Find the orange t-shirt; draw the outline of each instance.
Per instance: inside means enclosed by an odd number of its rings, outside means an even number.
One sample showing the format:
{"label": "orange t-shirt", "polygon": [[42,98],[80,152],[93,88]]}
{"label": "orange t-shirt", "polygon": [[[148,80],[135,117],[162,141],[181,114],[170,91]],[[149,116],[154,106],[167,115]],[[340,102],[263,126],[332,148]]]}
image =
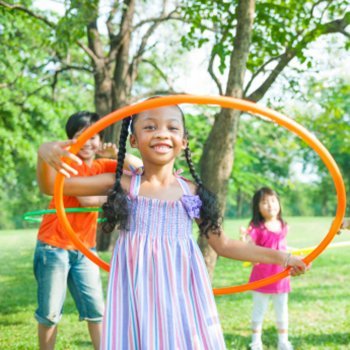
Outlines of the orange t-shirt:
{"label": "orange t-shirt", "polygon": [[[64,230],[58,219],[56,214],[46,214],[44,216],[38,232],[38,240],[57,247],[67,249],[76,249],[76,248]],[[96,243],[96,233],[98,213],[96,212],[89,212],[85,213],[67,213],[67,217],[73,229],[76,233],[78,238],[89,248],[95,247]],[[81,165],[70,165],[78,171],[78,176],[89,176],[116,171],[117,160],[101,159],[93,160],[93,164],[90,167],[84,163]],[[76,197],[68,196],[63,196],[63,200],[65,208],[73,208],[82,207]],[[49,205],[49,209],[55,209],[54,199],[53,197]]]}

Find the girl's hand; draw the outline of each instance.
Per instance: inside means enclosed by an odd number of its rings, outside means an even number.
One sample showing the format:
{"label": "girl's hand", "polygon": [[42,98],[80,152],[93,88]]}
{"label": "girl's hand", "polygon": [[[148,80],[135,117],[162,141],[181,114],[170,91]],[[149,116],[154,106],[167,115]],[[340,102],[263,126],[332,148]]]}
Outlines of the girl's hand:
{"label": "girl's hand", "polygon": [[252,239],[248,232],[250,231],[246,228],[242,226],[240,228],[240,240],[244,242],[251,243],[253,243]]}
{"label": "girl's hand", "polygon": [[128,154],[125,155],[124,164],[124,169],[129,170],[130,165],[135,168],[139,168],[143,166],[143,163],[141,159],[131,154],[126,153]]}
{"label": "girl's hand", "polygon": [[112,158],[116,159],[118,155],[118,150],[115,144],[108,142],[109,143],[105,143],[101,144],[101,146],[98,152],[96,153],[100,156],[106,158]]}
{"label": "girl's hand", "polygon": [[305,273],[310,267],[310,265],[306,265],[302,259],[301,257],[288,254],[285,262],[284,267],[291,267],[291,268],[290,272],[292,276],[298,276]]}
{"label": "girl's hand", "polygon": [[63,161],[61,158],[64,157],[69,159],[80,165],[82,164],[82,160],[78,157],[68,151],[70,146],[76,142],[76,140],[68,140],[66,141],[60,141],[48,142],[44,143],[39,147],[38,154],[41,159],[53,168],[58,172],[69,178],[71,174],[76,175],[78,174],[77,170],[72,167]]}
{"label": "girl's hand", "polygon": [[344,219],[340,228],[341,229],[345,229],[350,230],[350,219]]}

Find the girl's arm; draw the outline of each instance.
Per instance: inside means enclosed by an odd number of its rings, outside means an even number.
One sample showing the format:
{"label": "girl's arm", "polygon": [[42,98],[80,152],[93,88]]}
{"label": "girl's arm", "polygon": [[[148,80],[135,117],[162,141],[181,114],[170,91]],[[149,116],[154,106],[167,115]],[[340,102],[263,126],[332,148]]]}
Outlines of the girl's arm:
{"label": "girl's arm", "polygon": [[74,177],[67,179],[65,179],[64,183],[63,194],[69,196],[73,196],[77,197],[84,196],[107,196],[108,192],[113,186],[115,182],[115,173],[104,173],[99,175],[80,177]]}
{"label": "girl's arm", "polygon": [[285,267],[290,266],[292,267],[291,274],[296,275],[304,273],[307,267],[305,263],[300,258],[293,256],[288,253],[258,246],[252,244],[231,239],[226,236],[222,230],[221,235],[215,234],[209,234],[208,243],[214,249],[218,255],[236,260],[249,261],[255,263],[259,263],[280,265]]}
{"label": "girl's arm", "polygon": [[[102,201],[102,204],[105,203],[106,196],[113,187],[115,183],[115,173],[104,173],[99,175],[80,177],[76,176],[68,179],[65,179],[63,193],[65,195],[78,197],[89,196],[100,196],[100,201]],[[121,185],[124,190],[128,193],[130,187],[131,177],[129,176],[123,175],[121,179]]]}
{"label": "girl's arm", "polygon": [[81,197],[77,197],[77,198],[79,202],[82,207],[101,207],[107,200],[107,196],[79,196]]}
{"label": "girl's arm", "polygon": [[[93,176],[94,179],[84,180],[80,180],[84,177],[71,178],[71,175],[77,175],[78,171],[66,163],[60,158],[65,157],[80,165],[81,165],[82,161],[80,158],[68,151],[69,146],[70,146],[76,142],[76,140],[70,140],[66,141],[57,141],[44,143],[39,147],[37,163],[37,178],[39,187],[41,192],[48,195],[53,195],[55,178],[58,171],[67,178],[64,184],[64,194],[72,196],[106,195],[109,189],[113,186],[115,179],[114,175],[101,176],[104,174]],[[124,165],[124,169],[129,169],[130,164],[136,167],[142,166],[142,161],[135,156],[126,154]],[[94,188],[89,188],[89,186],[94,186]],[[110,148],[111,146],[106,147]]]}

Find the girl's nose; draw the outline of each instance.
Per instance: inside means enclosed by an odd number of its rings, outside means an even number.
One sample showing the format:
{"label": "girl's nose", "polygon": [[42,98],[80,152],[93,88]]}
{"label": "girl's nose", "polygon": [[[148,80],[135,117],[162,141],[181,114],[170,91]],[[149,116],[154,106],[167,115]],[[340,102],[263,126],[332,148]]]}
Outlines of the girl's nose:
{"label": "girl's nose", "polygon": [[160,139],[167,138],[169,137],[169,133],[165,130],[158,130],[154,135],[154,137]]}

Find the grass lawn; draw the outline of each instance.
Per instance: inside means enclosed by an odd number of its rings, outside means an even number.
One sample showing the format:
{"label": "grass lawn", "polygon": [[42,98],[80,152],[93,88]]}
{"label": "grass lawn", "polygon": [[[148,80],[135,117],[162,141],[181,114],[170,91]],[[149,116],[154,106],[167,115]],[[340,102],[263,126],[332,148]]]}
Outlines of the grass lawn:
{"label": "grass lawn", "polygon": [[[293,279],[289,305],[290,327],[290,338],[296,349],[350,349],[350,296],[349,247],[340,247],[335,249],[329,249],[314,262],[312,269],[307,275]],[[0,350],[37,349],[36,324],[33,315],[36,305],[36,286],[32,271],[32,258],[36,237],[36,230],[0,231]],[[251,295],[247,293],[216,297],[216,300],[228,349],[247,349],[250,339],[250,327]],[[92,349],[85,322],[78,322],[78,317],[72,298],[68,296],[64,309],[64,314],[60,324],[56,349]],[[303,218],[289,218],[290,231],[288,240],[290,246],[303,248],[317,244],[328,230],[331,220],[326,218]],[[216,287],[243,283],[247,281],[251,269],[242,267],[242,263],[220,258],[215,272],[214,283]],[[276,349],[277,334],[274,325],[274,315],[271,307],[265,317],[263,340],[266,349]],[[239,226],[246,224],[246,220],[228,220],[226,224],[226,232],[233,237],[237,236]],[[345,231],[342,235],[336,237],[334,241],[350,241],[349,231]],[[107,274],[102,272],[105,286],[107,281]],[[108,260],[108,253],[102,256]]]}

